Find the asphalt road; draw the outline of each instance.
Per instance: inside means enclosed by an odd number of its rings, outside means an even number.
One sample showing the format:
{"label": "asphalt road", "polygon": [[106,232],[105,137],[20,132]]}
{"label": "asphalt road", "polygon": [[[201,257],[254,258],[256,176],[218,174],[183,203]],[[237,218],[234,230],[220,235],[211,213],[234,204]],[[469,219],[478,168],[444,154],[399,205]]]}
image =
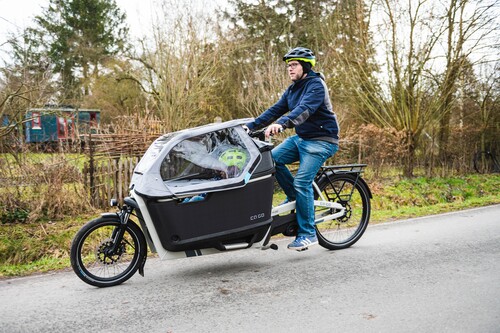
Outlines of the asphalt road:
{"label": "asphalt road", "polygon": [[144,278],[137,274],[121,286],[101,289],[86,285],[71,272],[66,272],[0,281],[0,332],[204,332],[482,332],[500,332],[500,205],[374,226],[370,226],[361,240],[348,250],[327,251],[318,246],[302,253],[286,250],[288,239],[280,241],[278,251],[253,249],[196,258],[162,261],[155,258],[148,260]]}

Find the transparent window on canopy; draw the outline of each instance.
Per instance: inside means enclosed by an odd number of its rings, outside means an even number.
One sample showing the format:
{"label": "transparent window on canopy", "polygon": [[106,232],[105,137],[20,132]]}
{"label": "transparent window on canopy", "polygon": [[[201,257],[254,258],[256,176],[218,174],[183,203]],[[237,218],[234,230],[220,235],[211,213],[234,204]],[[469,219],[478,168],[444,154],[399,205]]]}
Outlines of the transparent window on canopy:
{"label": "transparent window on canopy", "polygon": [[250,162],[250,153],[240,135],[234,128],[226,128],[220,130],[185,139],[174,146],[163,160],[161,165],[160,174],[164,182],[170,187],[192,186],[198,184],[206,184],[209,186],[210,182],[222,182],[241,177]]}

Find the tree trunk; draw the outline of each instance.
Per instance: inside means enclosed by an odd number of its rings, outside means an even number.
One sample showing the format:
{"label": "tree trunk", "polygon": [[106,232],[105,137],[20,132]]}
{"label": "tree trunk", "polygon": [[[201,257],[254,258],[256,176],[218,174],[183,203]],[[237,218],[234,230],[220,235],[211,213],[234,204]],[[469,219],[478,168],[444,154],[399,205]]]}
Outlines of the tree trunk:
{"label": "tree trunk", "polygon": [[412,178],[414,175],[415,156],[416,144],[416,137],[414,133],[410,131],[407,131],[405,140],[406,150],[405,163],[404,167],[403,174],[405,177]]}

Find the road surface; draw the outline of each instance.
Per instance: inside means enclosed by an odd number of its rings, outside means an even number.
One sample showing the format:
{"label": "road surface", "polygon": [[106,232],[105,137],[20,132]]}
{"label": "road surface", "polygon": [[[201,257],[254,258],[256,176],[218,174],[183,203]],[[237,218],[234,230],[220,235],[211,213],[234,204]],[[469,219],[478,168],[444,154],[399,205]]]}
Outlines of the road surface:
{"label": "road surface", "polygon": [[160,333],[199,332],[475,332],[500,332],[500,205],[454,213],[370,226],[361,240],[351,248],[338,251],[328,251],[318,246],[302,253],[286,250],[287,239],[278,240],[279,251],[253,249],[196,258],[163,261],[153,258],[147,260],[144,278],[137,274],[123,285],[101,289],[85,284],[71,271],[0,281],[0,332],[156,332]]}

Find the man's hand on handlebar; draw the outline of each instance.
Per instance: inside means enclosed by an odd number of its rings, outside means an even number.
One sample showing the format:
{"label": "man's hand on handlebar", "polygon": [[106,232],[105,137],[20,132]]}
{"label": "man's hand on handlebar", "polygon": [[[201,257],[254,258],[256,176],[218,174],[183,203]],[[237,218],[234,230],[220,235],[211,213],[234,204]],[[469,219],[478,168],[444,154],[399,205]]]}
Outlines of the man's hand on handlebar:
{"label": "man's hand on handlebar", "polygon": [[284,130],[283,126],[278,124],[273,124],[269,126],[269,127],[261,129],[255,131],[251,130],[245,125],[241,127],[246,131],[249,136],[253,138],[257,138],[262,141],[266,141],[270,138],[269,137],[281,132]]}
{"label": "man's hand on handlebar", "polygon": [[268,126],[265,132],[265,137],[267,138],[270,136],[272,136],[279,133],[283,131],[283,126],[279,124],[273,124]]}

